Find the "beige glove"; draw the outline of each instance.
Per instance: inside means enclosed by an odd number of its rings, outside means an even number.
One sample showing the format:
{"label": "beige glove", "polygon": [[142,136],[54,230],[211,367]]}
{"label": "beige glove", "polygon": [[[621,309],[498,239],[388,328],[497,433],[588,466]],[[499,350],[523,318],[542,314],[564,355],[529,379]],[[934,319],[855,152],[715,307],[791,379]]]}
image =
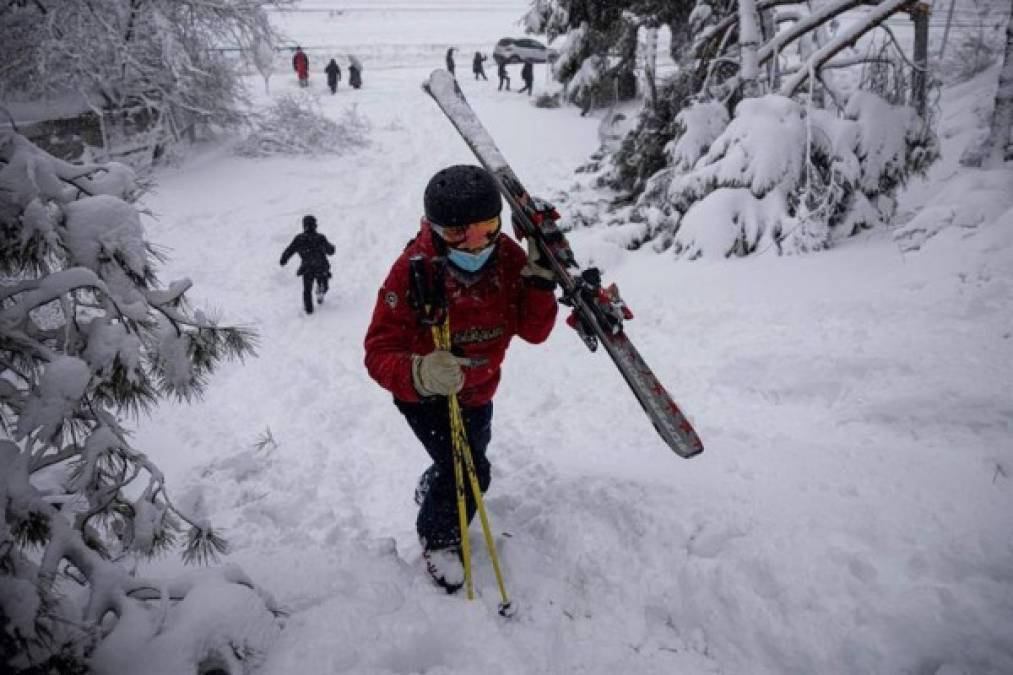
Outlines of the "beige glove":
{"label": "beige glove", "polygon": [[528,251],[526,264],[522,268],[520,272],[521,276],[535,282],[538,287],[550,289],[554,289],[556,283],[554,274],[550,268],[541,259],[541,254],[532,237],[527,237],[527,247]]}
{"label": "beige glove", "polygon": [[447,351],[435,351],[425,355],[412,355],[412,374],[414,387],[421,396],[441,395],[446,396],[457,393],[463,388],[464,378],[462,366],[472,365],[471,359],[456,356]]}

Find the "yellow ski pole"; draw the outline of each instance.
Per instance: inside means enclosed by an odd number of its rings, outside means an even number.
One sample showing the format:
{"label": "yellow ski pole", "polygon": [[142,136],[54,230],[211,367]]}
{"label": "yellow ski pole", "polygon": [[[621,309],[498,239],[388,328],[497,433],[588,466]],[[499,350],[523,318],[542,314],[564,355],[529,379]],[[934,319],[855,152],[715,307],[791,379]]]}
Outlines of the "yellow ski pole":
{"label": "yellow ski pole", "polygon": [[[448,400],[455,473],[455,481],[467,594],[469,600],[474,599],[473,582],[470,560],[470,545],[467,534],[467,521],[465,495],[462,474],[466,471],[481,521],[485,542],[490,555],[501,597],[499,613],[504,616],[510,616],[511,604],[507,595],[487,513],[484,507],[484,502],[467,436],[459,403],[455,395],[449,395]],[[449,352],[451,347],[449,314],[441,324],[432,326],[432,330],[435,348]]]}
{"label": "yellow ski pole", "polygon": [[[465,464],[482,526],[485,542],[490,556],[501,597],[499,613],[505,617],[511,615],[511,604],[508,598],[488,517],[484,506],[484,502],[478,481],[472,455],[469,447],[466,443],[463,448]],[[463,419],[459,422],[463,427]],[[458,407],[458,415],[460,419],[460,412]],[[457,403],[455,397],[453,405]]]}
{"label": "yellow ski pole", "polygon": [[[462,448],[467,446],[466,436],[462,439],[463,433],[456,395],[448,395],[450,425],[455,481],[455,489],[458,512],[466,592],[469,600],[474,599],[474,594],[470,555],[470,542],[467,535],[466,490],[464,480],[464,465]],[[450,351],[449,316],[441,324],[432,326],[434,345],[438,350]]]}

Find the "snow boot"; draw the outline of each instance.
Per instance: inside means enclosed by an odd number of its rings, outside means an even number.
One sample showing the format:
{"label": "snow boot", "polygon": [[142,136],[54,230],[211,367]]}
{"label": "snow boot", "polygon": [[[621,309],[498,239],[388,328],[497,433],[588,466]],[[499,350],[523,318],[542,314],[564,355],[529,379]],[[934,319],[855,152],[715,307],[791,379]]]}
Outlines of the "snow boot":
{"label": "snow boot", "polygon": [[417,506],[421,507],[429,490],[432,483],[438,472],[437,465],[432,465],[420,475],[415,491],[414,500]]}
{"label": "snow boot", "polygon": [[465,582],[462,555],[460,546],[452,546],[447,548],[435,549],[424,549],[422,554],[425,561],[427,570],[434,582],[445,590],[449,594],[454,593],[462,587]]}
{"label": "snow boot", "polygon": [[322,304],[324,300],[325,291],[323,291],[318,289],[316,293],[316,300],[318,305]]}

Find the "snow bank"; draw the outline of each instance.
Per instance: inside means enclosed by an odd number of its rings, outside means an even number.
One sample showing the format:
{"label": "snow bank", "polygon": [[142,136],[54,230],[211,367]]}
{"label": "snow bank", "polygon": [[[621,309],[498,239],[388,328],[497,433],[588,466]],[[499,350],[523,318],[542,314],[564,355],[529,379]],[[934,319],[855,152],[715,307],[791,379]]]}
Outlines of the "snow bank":
{"label": "snow bank", "polygon": [[114,630],[100,644],[90,660],[95,675],[117,675],[134,671],[142,663],[145,675],[174,675],[209,672],[216,669],[235,675],[252,672],[258,667],[279,636],[282,625],[276,615],[273,599],[254,588],[244,573],[234,565],[221,568],[197,571],[173,580],[166,580],[162,590],[171,595],[174,588],[177,592],[177,601],[167,600],[131,611],[130,621],[118,621]]}

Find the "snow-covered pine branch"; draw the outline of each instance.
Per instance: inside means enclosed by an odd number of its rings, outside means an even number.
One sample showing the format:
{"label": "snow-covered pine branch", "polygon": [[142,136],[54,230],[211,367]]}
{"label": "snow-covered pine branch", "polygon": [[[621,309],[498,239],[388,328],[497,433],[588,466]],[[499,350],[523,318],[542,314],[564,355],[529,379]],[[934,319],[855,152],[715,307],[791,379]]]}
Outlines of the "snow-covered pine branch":
{"label": "snow-covered pine branch", "polygon": [[[132,171],[121,165],[76,165],[53,158],[14,132],[0,132],[0,267],[5,277],[0,286],[0,421],[5,436],[0,442],[0,639],[6,672],[82,672],[87,654],[111,649],[125,639],[147,641],[165,629],[165,621],[145,606],[150,599],[185,604],[196,582],[176,583],[140,579],[130,574],[124,560],[163,553],[186,531],[184,558],[206,563],[227,547],[214,527],[181,511],[168,497],[160,468],[130,444],[122,416],[148,410],[168,396],[191,398],[201,394],[211,373],[220,362],[252,354],[256,336],[246,328],[221,326],[187,304],[188,279],[160,287],[134,200],[138,190]],[[258,633],[251,637],[241,626],[229,626],[207,648],[215,658],[235,658],[228,643],[248,644],[252,654],[274,629],[276,606],[236,569],[203,576],[201,593],[224,593],[242,603]],[[197,660],[184,667],[192,671],[207,654],[184,651],[179,656]]]}

